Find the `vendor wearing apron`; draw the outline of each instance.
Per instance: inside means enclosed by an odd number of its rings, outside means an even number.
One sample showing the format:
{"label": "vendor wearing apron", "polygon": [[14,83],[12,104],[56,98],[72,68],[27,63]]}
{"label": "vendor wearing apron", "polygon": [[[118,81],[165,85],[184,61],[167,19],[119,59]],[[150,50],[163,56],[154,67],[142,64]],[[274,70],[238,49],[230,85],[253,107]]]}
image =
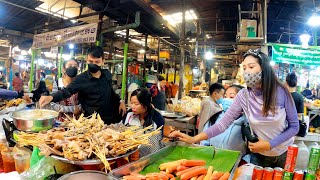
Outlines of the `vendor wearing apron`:
{"label": "vendor wearing apron", "polygon": [[225,131],[234,121],[240,115],[244,112],[248,120],[252,130],[259,139],[259,141],[255,143],[249,142],[249,148],[251,152],[251,163],[265,167],[284,167],[288,146],[294,143],[294,136],[299,132],[299,124],[297,112],[293,100],[289,91],[278,81],[272,68],[270,65],[268,56],[258,50],[249,50],[244,56],[245,58],[242,64],[244,69],[244,78],[248,88],[240,91],[237,95],[233,103],[227,111],[222,119],[205,131],[194,137],[175,131],[169,136],[178,137],[182,140],[189,143],[195,143],[210,138],[214,137]]}

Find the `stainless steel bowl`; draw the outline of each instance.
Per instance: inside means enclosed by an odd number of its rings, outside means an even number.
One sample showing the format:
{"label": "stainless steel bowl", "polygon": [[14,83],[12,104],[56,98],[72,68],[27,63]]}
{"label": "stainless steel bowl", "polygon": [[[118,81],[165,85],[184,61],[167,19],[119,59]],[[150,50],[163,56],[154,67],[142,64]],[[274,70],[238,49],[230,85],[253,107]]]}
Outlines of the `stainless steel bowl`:
{"label": "stainless steel bowl", "polygon": [[26,110],[16,111],[11,114],[14,124],[18,130],[25,131],[38,132],[42,130],[47,130],[52,128],[56,121],[59,114],[58,112],[50,110],[40,109],[34,109],[30,110]]}
{"label": "stainless steel bowl", "polygon": [[105,173],[99,171],[87,170],[82,170],[84,171],[80,171],[72,172],[61,177],[57,180],[110,180],[113,178],[111,178]]}

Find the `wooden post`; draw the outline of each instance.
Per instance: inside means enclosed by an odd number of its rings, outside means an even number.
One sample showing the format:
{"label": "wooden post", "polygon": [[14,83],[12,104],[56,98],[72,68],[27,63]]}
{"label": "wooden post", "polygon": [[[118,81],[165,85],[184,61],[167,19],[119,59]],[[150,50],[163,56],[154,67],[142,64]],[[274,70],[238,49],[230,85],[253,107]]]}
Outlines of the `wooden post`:
{"label": "wooden post", "polygon": [[148,36],[146,33],[145,38],[145,45],[144,50],[145,50],[144,54],[144,58],[143,73],[143,86],[145,86],[146,80],[146,71],[147,57],[146,58],[147,52],[147,42]]}

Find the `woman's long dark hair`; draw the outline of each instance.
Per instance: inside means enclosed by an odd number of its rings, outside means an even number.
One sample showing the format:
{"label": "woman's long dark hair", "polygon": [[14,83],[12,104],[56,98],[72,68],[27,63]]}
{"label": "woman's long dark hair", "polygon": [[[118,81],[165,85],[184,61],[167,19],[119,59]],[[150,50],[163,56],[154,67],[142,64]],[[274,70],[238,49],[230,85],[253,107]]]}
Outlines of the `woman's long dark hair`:
{"label": "woman's long dark hair", "polygon": [[145,120],[143,126],[145,127],[149,126],[153,124],[153,120],[152,119],[154,111],[153,107],[151,105],[151,97],[152,97],[150,93],[147,89],[143,88],[139,88],[132,92],[131,97],[136,96],[139,102],[147,111],[145,116],[144,119]]}
{"label": "woman's long dark hair", "polygon": [[262,84],[261,86],[263,94],[263,107],[262,111],[264,116],[268,116],[270,110],[274,115],[275,113],[276,106],[277,100],[277,87],[280,86],[284,89],[287,95],[292,99],[290,94],[286,87],[281,83],[280,82],[276,76],[270,64],[270,61],[268,56],[264,53],[257,50],[250,50],[245,54],[244,59],[248,56],[252,56],[256,58],[257,58],[262,70]]}

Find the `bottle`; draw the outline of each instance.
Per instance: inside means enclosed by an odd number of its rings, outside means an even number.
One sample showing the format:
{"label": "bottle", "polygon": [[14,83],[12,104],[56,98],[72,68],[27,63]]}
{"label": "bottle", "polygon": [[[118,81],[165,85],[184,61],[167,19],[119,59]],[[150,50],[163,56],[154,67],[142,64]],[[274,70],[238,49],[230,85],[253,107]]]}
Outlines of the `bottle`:
{"label": "bottle", "polygon": [[308,162],[308,158],[305,158],[309,156],[309,151],[307,147],[304,143],[303,141],[298,141],[297,144],[299,148],[298,152],[298,156],[296,162],[296,169],[301,170],[306,170],[307,168]]}
{"label": "bottle", "polygon": [[312,151],[310,150],[314,147],[319,146],[317,142],[312,142],[311,144],[307,146],[309,151],[310,152]]}

